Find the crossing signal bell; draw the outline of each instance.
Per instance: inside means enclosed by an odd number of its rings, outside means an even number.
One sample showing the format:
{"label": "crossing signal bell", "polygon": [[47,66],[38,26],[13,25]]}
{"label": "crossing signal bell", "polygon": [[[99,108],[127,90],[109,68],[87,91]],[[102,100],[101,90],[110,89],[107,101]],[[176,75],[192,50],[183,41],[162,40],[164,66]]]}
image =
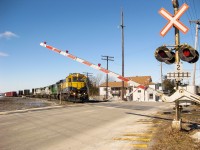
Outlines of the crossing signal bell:
{"label": "crossing signal bell", "polygon": [[158,61],[163,62],[165,62],[167,64],[171,64],[175,62],[175,53],[170,50],[165,46],[161,46],[157,48],[155,52],[155,57]]}
{"label": "crossing signal bell", "polygon": [[198,51],[197,51],[192,47],[190,45],[184,44],[183,46],[182,44],[178,51],[180,59],[189,63],[193,63],[197,62],[199,58],[199,54]]}

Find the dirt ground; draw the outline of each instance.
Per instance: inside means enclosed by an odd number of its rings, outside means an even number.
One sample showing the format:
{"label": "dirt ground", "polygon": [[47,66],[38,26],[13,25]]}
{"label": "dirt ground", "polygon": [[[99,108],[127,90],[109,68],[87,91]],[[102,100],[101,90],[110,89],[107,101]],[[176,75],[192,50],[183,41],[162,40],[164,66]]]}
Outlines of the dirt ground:
{"label": "dirt ground", "polygon": [[[32,98],[24,97],[26,98],[18,97],[0,97],[0,112],[10,111],[19,110],[34,108],[47,107],[47,106],[64,105],[72,105],[76,103],[76,104],[81,102],[75,102],[63,101],[62,99],[62,101],[54,99],[48,99]],[[86,102],[88,103],[92,103],[105,102],[107,101],[90,100]]]}
{"label": "dirt ground", "polygon": [[0,97],[0,112],[8,111],[19,110],[34,108],[44,107],[49,106],[57,105],[58,103],[58,101],[51,101],[40,99],[26,98],[10,97],[12,98],[6,97]]}
{"label": "dirt ground", "polygon": [[[200,150],[200,140],[195,139],[191,137],[193,135],[198,132],[200,133],[200,106],[190,106],[188,107],[184,107],[181,114],[182,118],[182,129],[183,130],[179,131],[176,130],[171,127],[175,112],[173,110],[169,112],[164,112],[157,114],[157,117],[155,117],[154,121],[156,129],[153,139],[153,143],[152,150]],[[156,123],[161,122],[161,125]]]}

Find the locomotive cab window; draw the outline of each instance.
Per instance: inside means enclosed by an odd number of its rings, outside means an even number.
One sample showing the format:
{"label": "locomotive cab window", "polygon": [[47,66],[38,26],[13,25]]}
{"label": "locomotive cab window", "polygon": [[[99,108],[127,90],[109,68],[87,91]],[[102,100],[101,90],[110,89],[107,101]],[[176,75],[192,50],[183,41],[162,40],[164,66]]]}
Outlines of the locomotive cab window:
{"label": "locomotive cab window", "polygon": [[83,82],[83,79],[80,77],[73,77],[73,82]]}
{"label": "locomotive cab window", "polygon": [[79,76],[79,80],[78,78],[79,82],[84,82],[84,79],[80,77]]}
{"label": "locomotive cab window", "polygon": [[73,77],[73,82],[77,82],[77,77]]}

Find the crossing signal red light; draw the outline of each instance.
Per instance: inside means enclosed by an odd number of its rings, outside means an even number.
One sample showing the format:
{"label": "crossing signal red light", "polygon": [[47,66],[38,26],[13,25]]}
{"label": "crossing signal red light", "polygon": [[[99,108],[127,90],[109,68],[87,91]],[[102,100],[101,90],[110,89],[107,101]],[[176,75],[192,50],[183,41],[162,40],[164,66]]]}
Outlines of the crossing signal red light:
{"label": "crossing signal red light", "polygon": [[199,57],[199,55],[198,51],[197,51],[192,47],[190,45],[184,44],[186,45],[181,45],[178,51],[180,59],[189,63],[194,63],[198,61]]}
{"label": "crossing signal red light", "polygon": [[188,49],[184,49],[186,50],[183,50],[183,54],[185,57],[189,57],[191,54],[189,50]]}
{"label": "crossing signal red light", "polygon": [[175,62],[175,53],[171,51],[165,46],[161,46],[157,48],[155,52],[155,57],[158,61],[168,63],[166,64],[171,64]]}

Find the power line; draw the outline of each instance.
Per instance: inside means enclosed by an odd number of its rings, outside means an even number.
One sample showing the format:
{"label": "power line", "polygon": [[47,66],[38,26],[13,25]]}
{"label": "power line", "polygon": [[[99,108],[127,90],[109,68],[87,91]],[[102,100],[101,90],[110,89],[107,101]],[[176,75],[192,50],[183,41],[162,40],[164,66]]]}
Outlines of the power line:
{"label": "power line", "polygon": [[194,0],[193,1],[193,3],[195,16],[197,19],[197,13]]}
{"label": "power line", "polygon": [[[192,17],[190,9],[186,12],[188,19],[188,20],[192,19]],[[189,5],[189,3],[185,0],[185,3]]]}

